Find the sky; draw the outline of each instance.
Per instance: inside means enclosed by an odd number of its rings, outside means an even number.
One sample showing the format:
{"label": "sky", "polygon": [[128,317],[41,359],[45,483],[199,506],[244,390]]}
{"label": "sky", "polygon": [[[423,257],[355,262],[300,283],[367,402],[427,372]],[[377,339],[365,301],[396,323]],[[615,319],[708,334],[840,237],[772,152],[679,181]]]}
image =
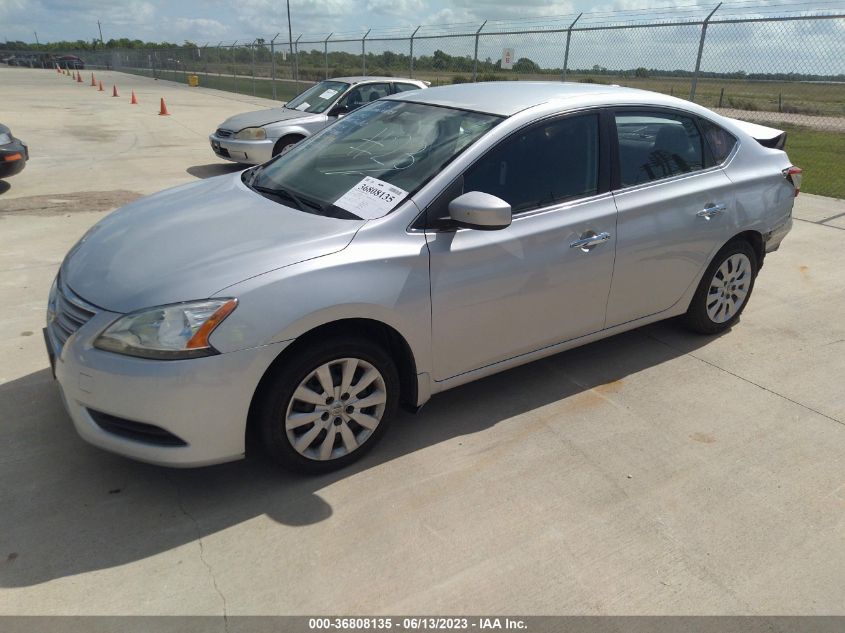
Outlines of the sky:
{"label": "sky", "polygon": [[[97,20],[101,21],[103,39],[126,38],[180,43],[187,40],[200,44],[235,40],[250,41],[258,36],[268,40],[281,31],[280,41],[286,39],[287,19],[285,2],[280,0],[105,0],[0,0],[0,39],[33,42],[37,31],[39,42],[98,38]],[[676,7],[681,17],[703,16],[716,3],[699,0],[332,0],[290,0],[294,38],[299,34],[327,34],[331,32],[361,32],[366,29],[400,28],[410,30],[420,24],[466,23],[480,24],[484,20],[506,20],[571,15],[584,12],[634,11],[650,8]],[[803,3],[805,8],[831,4],[830,0],[812,3],[801,0],[759,0],[754,6],[790,2],[793,9]],[[746,9],[750,0],[735,0],[734,6]],[[845,7],[845,1],[834,3]]]}

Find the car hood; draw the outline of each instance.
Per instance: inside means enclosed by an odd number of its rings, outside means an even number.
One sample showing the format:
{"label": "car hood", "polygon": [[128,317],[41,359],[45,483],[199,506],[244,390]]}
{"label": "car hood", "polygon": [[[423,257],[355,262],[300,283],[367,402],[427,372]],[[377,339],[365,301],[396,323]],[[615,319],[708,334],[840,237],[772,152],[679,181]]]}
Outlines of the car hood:
{"label": "car hood", "polygon": [[125,313],[148,307],[211,297],[227,287],[251,277],[309,259],[327,255],[345,248],[365,221],[329,218],[290,208],[255,193],[243,184],[238,173],[188,184],[140,199],[114,212],[95,225],[69,252],[61,268],[62,280],[77,294],[91,304],[110,311]]}
{"label": "car hood", "polygon": [[318,117],[319,115],[282,108],[273,108],[239,114],[226,119],[223,123],[218,126],[218,129],[224,129],[236,132],[248,127],[259,127],[276,122]]}

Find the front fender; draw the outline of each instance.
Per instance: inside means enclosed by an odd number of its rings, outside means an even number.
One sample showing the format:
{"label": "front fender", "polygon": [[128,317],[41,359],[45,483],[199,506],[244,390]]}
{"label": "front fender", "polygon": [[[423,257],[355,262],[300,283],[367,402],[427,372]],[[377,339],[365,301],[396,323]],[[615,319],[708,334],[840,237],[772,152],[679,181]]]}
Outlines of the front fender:
{"label": "front fender", "polygon": [[220,291],[219,296],[238,297],[239,306],[211,336],[211,342],[221,353],[295,339],[316,328],[342,319],[369,319],[389,325],[405,339],[413,354],[419,372],[429,372],[431,365],[430,351],[431,317],[429,282],[428,251],[423,234],[393,233],[388,240],[377,238],[378,228],[367,223],[344,250],[260,275]]}

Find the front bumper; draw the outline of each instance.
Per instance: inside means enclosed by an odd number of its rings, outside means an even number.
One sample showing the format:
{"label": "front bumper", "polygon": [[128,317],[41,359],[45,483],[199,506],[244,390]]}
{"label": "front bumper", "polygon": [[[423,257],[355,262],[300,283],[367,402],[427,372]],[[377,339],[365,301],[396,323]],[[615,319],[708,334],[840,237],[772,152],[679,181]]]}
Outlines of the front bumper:
{"label": "front bumper", "polygon": [[250,140],[236,140],[231,137],[221,137],[211,133],[209,140],[213,151],[219,157],[234,162],[257,165],[268,161],[272,156],[276,139]]}
{"label": "front bumper", "polygon": [[[93,347],[93,339],[119,315],[103,311],[95,315],[60,346],[48,332],[45,338],[55,364],[55,374],[65,407],[79,435],[86,441],[103,449],[145,462],[172,467],[197,467],[239,459],[244,456],[247,417],[252,397],[260,380],[272,362],[288,343],[276,343],[267,346],[190,360],[164,361],[135,358],[103,351]],[[114,425],[102,424],[104,415],[108,420],[117,419],[144,429],[149,425],[179,439],[181,443],[162,443],[153,435],[116,433]]]}
{"label": "front bumper", "polygon": [[27,146],[21,141],[17,139],[13,139],[11,143],[4,145],[0,148],[0,178],[5,178],[20,173],[24,168],[29,157]]}

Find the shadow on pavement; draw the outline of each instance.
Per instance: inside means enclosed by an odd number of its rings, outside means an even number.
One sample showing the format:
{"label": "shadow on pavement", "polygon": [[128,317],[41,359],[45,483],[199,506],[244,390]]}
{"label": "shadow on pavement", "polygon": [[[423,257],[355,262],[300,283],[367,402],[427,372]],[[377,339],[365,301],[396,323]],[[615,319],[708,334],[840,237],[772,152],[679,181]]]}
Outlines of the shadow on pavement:
{"label": "shadow on pavement", "polygon": [[[63,409],[57,388],[47,368],[0,386],[0,413],[4,438],[0,450],[0,534],[0,587],[29,586],[56,578],[127,564],[178,547],[263,514],[286,526],[306,526],[329,519],[334,511],[318,492],[335,482],[433,445],[495,426],[499,422],[661,364],[707,343],[710,338],[689,334],[671,321],[626,333],[520,367],[435,396],[418,414],[400,413],[382,442],[361,461],[341,471],[318,477],[303,477],[284,472],[260,455],[226,465],[190,470],[174,470],[141,464],[91,447],[78,438]],[[660,341],[673,339],[673,346]]]}
{"label": "shadow on pavement", "polygon": [[8,182],[4,180],[0,180],[0,195],[4,194],[5,193],[10,190],[11,186]]}
{"label": "shadow on pavement", "polygon": [[247,166],[234,163],[214,163],[210,164],[187,167],[186,172],[192,176],[199,179],[205,179],[217,176],[233,173],[244,170]]}

